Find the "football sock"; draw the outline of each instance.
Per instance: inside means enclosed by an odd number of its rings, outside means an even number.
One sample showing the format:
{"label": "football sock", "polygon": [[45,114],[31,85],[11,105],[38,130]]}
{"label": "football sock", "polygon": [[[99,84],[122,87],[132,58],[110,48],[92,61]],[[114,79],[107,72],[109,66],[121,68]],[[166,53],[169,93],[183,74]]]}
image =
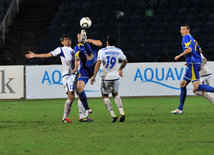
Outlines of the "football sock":
{"label": "football sock", "polygon": [[79,114],[79,118],[81,119],[85,118],[85,108],[84,108],[82,103],[78,98],[78,102]]}
{"label": "football sock", "polygon": [[186,92],[186,87],[181,87],[180,100],[180,104],[178,108],[178,109],[183,110],[183,106],[185,101],[187,90]]}
{"label": "football sock", "polygon": [[69,117],[70,112],[72,103],[73,103],[73,100],[67,99],[67,101],[65,103],[64,110],[64,114],[63,119],[65,119]]}
{"label": "football sock", "polygon": [[200,96],[204,95],[202,93],[202,91],[197,91],[193,93],[197,94],[196,95]]}
{"label": "football sock", "polygon": [[114,97],[115,102],[118,108],[119,108],[120,114],[123,114],[124,113],[123,104],[122,106],[122,101],[119,95],[118,95]]}
{"label": "football sock", "polygon": [[93,53],[93,51],[91,47],[87,41],[84,45],[86,50],[86,52],[90,57],[91,53]]}
{"label": "football sock", "polygon": [[114,118],[115,114],[112,107],[111,100],[110,102],[109,98],[105,98],[104,101],[106,107],[110,113],[112,118],[113,116]]}
{"label": "football sock", "polygon": [[209,92],[205,92],[203,95],[210,103],[214,104],[214,96],[210,93]]}
{"label": "football sock", "polygon": [[198,91],[203,91],[210,92],[214,92],[214,88],[208,85],[203,84],[198,86]]}
{"label": "football sock", "polygon": [[86,93],[85,95],[85,91],[84,91],[80,93],[79,92],[80,99],[85,109],[86,110],[90,109],[88,105]]}
{"label": "football sock", "polygon": [[210,103],[214,104],[214,96],[212,94],[208,92],[202,93],[202,91],[196,91],[195,94],[199,96],[202,96],[207,99]]}

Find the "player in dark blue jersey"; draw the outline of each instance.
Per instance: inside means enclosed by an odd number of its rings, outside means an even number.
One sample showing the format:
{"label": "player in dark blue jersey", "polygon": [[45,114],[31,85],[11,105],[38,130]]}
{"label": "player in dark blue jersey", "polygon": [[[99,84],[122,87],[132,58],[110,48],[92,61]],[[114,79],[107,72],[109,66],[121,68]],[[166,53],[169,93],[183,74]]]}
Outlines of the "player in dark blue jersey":
{"label": "player in dark blue jersey", "polygon": [[77,35],[78,41],[79,42],[74,48],[76,60],[75,63],[75,69],[74,71],[78,69],[79,65],[80,66],[79,73],[78,81],[77,82],[77,86],[78,96],[82,103],[85,109],[85,114],[80,114],[80,121],[87,120],[88,115],[93,111],[89,108],[86,95],[84,89],[89,79],[93,76],[94,68],[96,64],[97,58],[98,46],[102,46],[102,42],[99,40],[87,39],[87,35],[85,31],[86,30],[82,30],[80,34]]}
{"label": "player in dark blue jersey", "polygon": [[193,92],[199,91],[214,92],[214,88],[208,85],[200,84],[200,78],[199,73],[201,66],[202,61],[200,53],[198,49],[198,45],[196,41],[195,43],[193,36],[191,35],[190,34],[190,27],[187,25],[183,25],[185,26],[181,26],[180,30],[182,37],[183,35],[182,44],[183,52],[175,57],[174,59],[177,61],[180,57],[185,56],[188,68],[183,79],[180,84],[181,89],[180,98],[180,104],[178,108],[176,110],[172,111],[171,112],[171,113],[176,114],[183,114],[183,106],[185,101],[186,95],[186,86],[192,81],[193,87],[194,85]]}

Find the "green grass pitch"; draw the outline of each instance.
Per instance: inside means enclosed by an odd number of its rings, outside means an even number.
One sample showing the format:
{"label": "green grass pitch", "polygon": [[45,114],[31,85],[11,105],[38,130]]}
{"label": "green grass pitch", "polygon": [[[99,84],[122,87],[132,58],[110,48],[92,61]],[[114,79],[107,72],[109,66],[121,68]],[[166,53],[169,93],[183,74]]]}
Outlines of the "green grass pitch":
{"label": "green grass pitch", "polygon": [[[89,116],[95,120],[91,123],[80,123],[78,120],[78,113],[77,100],[73,102],[70,118],[73,122],[72,124],[64,124],[60,122],[63,114],[65,99],[37,100],[0,100],[0,155],[7,155],[35,154],[44,155],[62,155],[66,154],[75,155],[80,155],[84,154],[91,155],[148,155],[152,154],[157,155],[177,154],[208,155],[214,154],[214,106],[202,97],[195,96],[191,97],[187,96],[183,115],[176,115],[170,114],[170,111],[178,107],[179,101],[179,97],[162,97],[122,98],[124,108],[126,115],[126,120],[122,123],[118,121],[115,123],[111,123],[111,118],[101,98],[89,98],[89,105],[93,110],[93,114]],[[116,114],[119,114],[118,110],[113,101],[113,107]]]}

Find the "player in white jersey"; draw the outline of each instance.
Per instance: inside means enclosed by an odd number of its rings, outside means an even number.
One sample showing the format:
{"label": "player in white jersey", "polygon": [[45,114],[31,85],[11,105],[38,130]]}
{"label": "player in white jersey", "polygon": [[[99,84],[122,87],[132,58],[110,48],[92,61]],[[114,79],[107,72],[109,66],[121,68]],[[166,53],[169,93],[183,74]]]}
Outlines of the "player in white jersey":
{"label": "player in white jersey", "polygon": [[201,64],[201,68],[199,74],[200,76],[200,80],[202,84],[206,84],[209,85],[209,80],[211,76],[212,72],[211,71],[207,66],[207,60],[203,55],[201,52],[202,63]]}
{"label": "player in white jersey", "polygon": [[60,56],[61,61],[63,69],[62,75],[62,79],[65,92],[67,94],[68,98],[66,102],[65,103],[64,110],[64,114],[61,122],[64,123],[70,123],[72,122],[68,119],[71,110],[71,106],[73,102],[75,96],[74,89],[74,83],[77,73],[72,73],[73,68],[74,70],[75,60],[75,56],[74,51],[71,47],[72,42],[70,36],[66,34],[65,34],[60,37],[61,44],[65,46],[61,47],[59,47],[55,49],[55,50],[48,53],[42,54],[36,54],[30,51],[29,52],[29,53],[25,55],[28,58],[46,58]]}
{"label": "player in white jersey", "polygon": [[[201,84],[205,84],[209,85],[210,84],[209,80],[210,80],[212,74],[211,70],[207,67],[207,60],[202,53],[202,50],[199,45],[199,49],[202,60],[201,67],[200,72],[199,70],[200,80]],[[210,103],[214,104],[214,98],[213,94],[208,92],[196,91],[195,94],[201,96],[205,97],[209,102],[210,100]]]}
{"label": "player in white jersey", "polygon": [[[123,53],[122,50],[114,46],[116,42],[116,38],[112,35],[108,35],[107,38],[107,42],[106,40],[107,47],[103,48],[98,51],[98,56],[97,63],[95,67],[94,73],[90,81],[91,84],[93,84],[95,80],[95,78],[99,70],[99,69],[101,65],[101,90],[103,99],[106,106],[111,115],[113,124],[118,119],[113,110],[111,102],[107,96],[111,93],[120,112],[120,122],[124,122],[125,120],[125,115],[121,99],[119,95],[118,96],[119,84],[119,76],[123,77],[123,73],[122,70],[126,65],[128,61],[127,61],[126,57]],[[122,63],[119,68],[119,60],[122,60]]]}

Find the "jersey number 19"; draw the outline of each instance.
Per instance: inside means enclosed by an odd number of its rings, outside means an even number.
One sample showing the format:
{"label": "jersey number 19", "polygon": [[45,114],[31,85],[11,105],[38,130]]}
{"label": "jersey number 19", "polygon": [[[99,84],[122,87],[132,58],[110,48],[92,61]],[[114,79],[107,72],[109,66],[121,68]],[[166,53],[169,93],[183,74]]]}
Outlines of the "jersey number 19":
{"label": "jersey number 19", "polygon": [[107,56],[106,59],[107,57],[107,61],[106,68],[108,68],[109,66],[110,63],[110,67],[111,70],[114,66],[116,62],[116,58],[114,57]]}

